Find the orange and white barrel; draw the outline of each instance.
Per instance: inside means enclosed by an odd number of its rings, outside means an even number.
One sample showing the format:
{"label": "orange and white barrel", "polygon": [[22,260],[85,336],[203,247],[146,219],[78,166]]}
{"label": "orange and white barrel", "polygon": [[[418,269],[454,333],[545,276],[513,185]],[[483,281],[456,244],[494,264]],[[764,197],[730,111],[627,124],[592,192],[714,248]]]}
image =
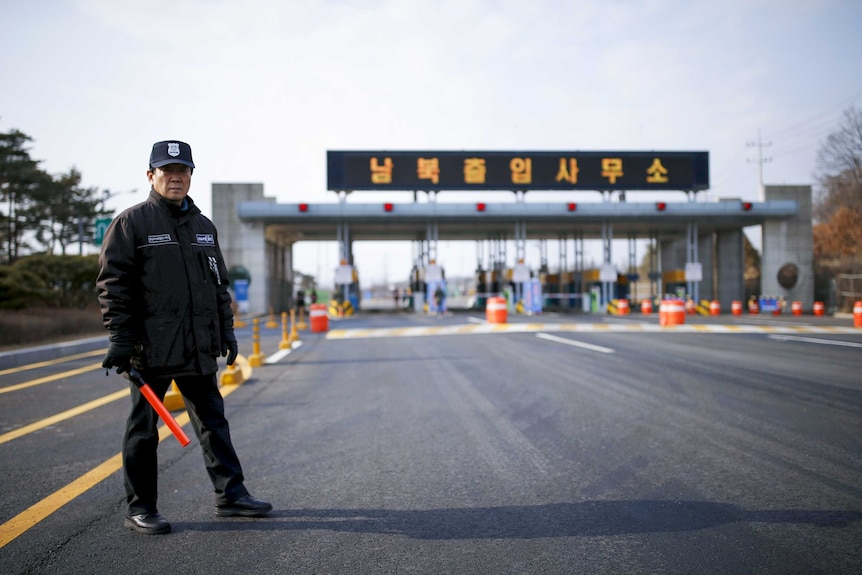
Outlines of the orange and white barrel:
{"label": "orange and white barrel", "polygon": [[697,305],[693,299],[687,299],[684,305],[684,312],[690,315],[696,314],[697,310]]}
{"label": "orange and white barrel", "polygon": [[486,305],[486,318],[489,323],[507,323],[507,317],[508,313],[507,306],[507,300],[502,297],[488,297]]}
{"label": "orange and white barrel", "polygon": [[618,315],[630,315],[630,307],[628,299],[618,299],[617,302]]}
{"label": "orange and white barrel", "polygon": [[732,315],[737,316],[741,316],[743,311],[743,302],[739,300],[734,300],[731,304],[731,311]]}
{"label": "orange and white barrel", "polygon": [[862,328],[862,301],[855,301],[853,311],[854,322],[854,326]]}
{"label": "orange and white barrel", "polygon": [[327,306],[324,304],[311,304],[309,314],[311,332],[328,332],[328,319]]}
{"label": "orange and white barrel", "polygon": [[679,300],[663,300],[660,305],[659,312],[659,318],[660,326],[664,326],[683,325],[685,322],[685,317],[686,313],[685,308],[685,303]]}
{"label": "orange and white barrel", "polygon": [[813,305],[813,313],[814,315],[819,317],[824,315],[825,310],[825,306],[823,302],[821,302],[815,301]]}
{"label": "orange and white barrel", "polygon": [[793,301],[791,304],[791,310],[793,315],[796,316],[802,315],[803,311],[803,306],[801,301]]}
{"label": "orange and white barrel", "polygon": [[715,316],[719,316],[721,313],[721,305],[719,300],[712,300],[709,307],[710,315]]}
{"label": "orange and white barrel", "polygon": [[653,305],[651,300],[646,299],[641,302],[641,310],[642,314],[649,314],[653,313]]}

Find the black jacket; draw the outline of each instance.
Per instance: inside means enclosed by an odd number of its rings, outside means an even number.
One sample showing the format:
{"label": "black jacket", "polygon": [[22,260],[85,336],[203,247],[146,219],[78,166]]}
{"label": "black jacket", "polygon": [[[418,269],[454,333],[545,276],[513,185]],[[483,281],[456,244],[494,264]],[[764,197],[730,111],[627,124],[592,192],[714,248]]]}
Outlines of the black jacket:
{"label": "black jacket", "polygon": [[218,243],[216,228],[188,196],[185,210],[166,200],[152,189],[147,200],[120,213],[106,231],[100,256],[100,269],[97,284],[104,325],[113,332],[131,334],[139,344],[139,351],[133,361],[145,374],[177,376],[215,373],[218,368],[216,358],[220,355],[222,336],[233,333],[233,319],[226,267]]}

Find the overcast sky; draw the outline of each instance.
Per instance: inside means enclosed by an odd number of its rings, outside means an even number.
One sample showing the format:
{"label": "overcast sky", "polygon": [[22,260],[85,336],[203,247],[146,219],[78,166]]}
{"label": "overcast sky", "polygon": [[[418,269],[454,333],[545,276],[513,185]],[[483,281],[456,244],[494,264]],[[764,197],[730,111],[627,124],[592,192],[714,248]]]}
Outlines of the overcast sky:
{"label": "overcast sky", "polygon": [[[710,153],[711,189],[707,197],[758,198],[757,147],[747,146],[762,134],[765,183],[812,184],[818,146],[850,105],[862,106],[862,3],[857,0],[395,0],[367,1],[189,0],[126,2],[107,0],[0,1],[0,131],[17,128],[34,138],[31,154],[52,174],[78,167],[87,186],[136,192],[115,197],[116,209],[144,199],[148,186],[144,173],[152,142],[176,138],[191,143],[197,166],[190,195],[210,216],[212,182],[263,182],[266,194],[285,202],[333,202],[336,195],[326,190],[326,151],[343,149],[518,150],[704,150]],[[406,279],[411,263],[410,245],[357,246],[355,259],[364,280]],[[329,277],[338,257],[332,246],[303,246],[297,250],[296,269]],[[440,259],[450,276],[475,269],[474,248],[441,244]],[[592,192],[528,193],[527,201],[586,201],[600,198]],[[441,194],[441,201],[479,201],[474,194]],[[382,202],[380,194],[356,194],[349,202]],[[530,248],[527,261],[537,258],[538,251]]]}

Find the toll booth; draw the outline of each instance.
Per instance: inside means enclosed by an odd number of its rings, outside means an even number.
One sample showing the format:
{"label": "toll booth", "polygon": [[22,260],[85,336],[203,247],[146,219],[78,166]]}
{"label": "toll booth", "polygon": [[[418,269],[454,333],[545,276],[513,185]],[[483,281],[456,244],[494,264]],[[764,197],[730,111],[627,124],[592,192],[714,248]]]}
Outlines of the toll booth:
{"label": "toll booth", "polygon": [[421,272],[417,265],[414,264],[410,273],[409,287],[408,308],[417,311],[422,311],[424,304],[424,299],[425,287]]}
{"label": "toll booth", "polygon": [[539,276],[542,281],[542,290],[545,309],[559,309],[564,310],[571,309],[575,309],[581,296],[580,291],[580,285],[575,280],[577,275],[573,272],[565,272],[554,274],[543,274]]}
{"label": "toll booth", "polygon": [[484,310],[486,306],[488,289],[487,290],[486,271],[480,266],[477,267],[475,274],[476,292],[476,297],[474,305],[474,309],[480,310]]}
{"label": "toll booth", "polygon": [[[585,311],[598,312],[606,308],[608,301],[604,301],[602,297],[602,286],[603,282],[600,280],[601,270],[597,269],[583,270],[582,278],[584,289],[584,299],[583,306]],[[610,294],[610,299],[629,299],[630,285],[628,276],[624,274],[617,274],[616,281],[612,284],[613,288]]]}
{"label": "toll booth", "polygon": [[675,270],[669,270],[662,273],[662,285],[661,294],[671,294],[679,297],[684,298],[688,295],[687,290],[686,274],[684,269],[679,269]]}

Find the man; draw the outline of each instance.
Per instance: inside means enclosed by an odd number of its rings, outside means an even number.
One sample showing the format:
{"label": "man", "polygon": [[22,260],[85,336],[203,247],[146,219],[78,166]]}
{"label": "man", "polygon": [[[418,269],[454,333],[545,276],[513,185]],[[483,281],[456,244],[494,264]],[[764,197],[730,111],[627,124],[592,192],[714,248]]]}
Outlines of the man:
{"label": "man", "polygon": [[[240,463],[233,447],[216,376],[218,355],[227,356],[227,365],[233,365],[238,352],[225,264],[218,244],[216,227],[203,215],[188,195],[194,166],[190,145],[173,139],[153,144],[147,176],[152,189],[147,200],[120,213],[106,231],[100,256],[100,269],[97,284],[104,324],[110,332],[109,347],[102,366],[123,373],[135,368],[161,399],[174,379],[184,398],[195,433],[201,445],[207,471],[215,490],[217,516],[264,516],[273,506],[251,496],[246,488]],[[157,509],[157,414],[134,385],[130,383],[132,404],[123,443],[124,480],[127,497],[126,527],[147,534],[170,533],[170,525]]]}

